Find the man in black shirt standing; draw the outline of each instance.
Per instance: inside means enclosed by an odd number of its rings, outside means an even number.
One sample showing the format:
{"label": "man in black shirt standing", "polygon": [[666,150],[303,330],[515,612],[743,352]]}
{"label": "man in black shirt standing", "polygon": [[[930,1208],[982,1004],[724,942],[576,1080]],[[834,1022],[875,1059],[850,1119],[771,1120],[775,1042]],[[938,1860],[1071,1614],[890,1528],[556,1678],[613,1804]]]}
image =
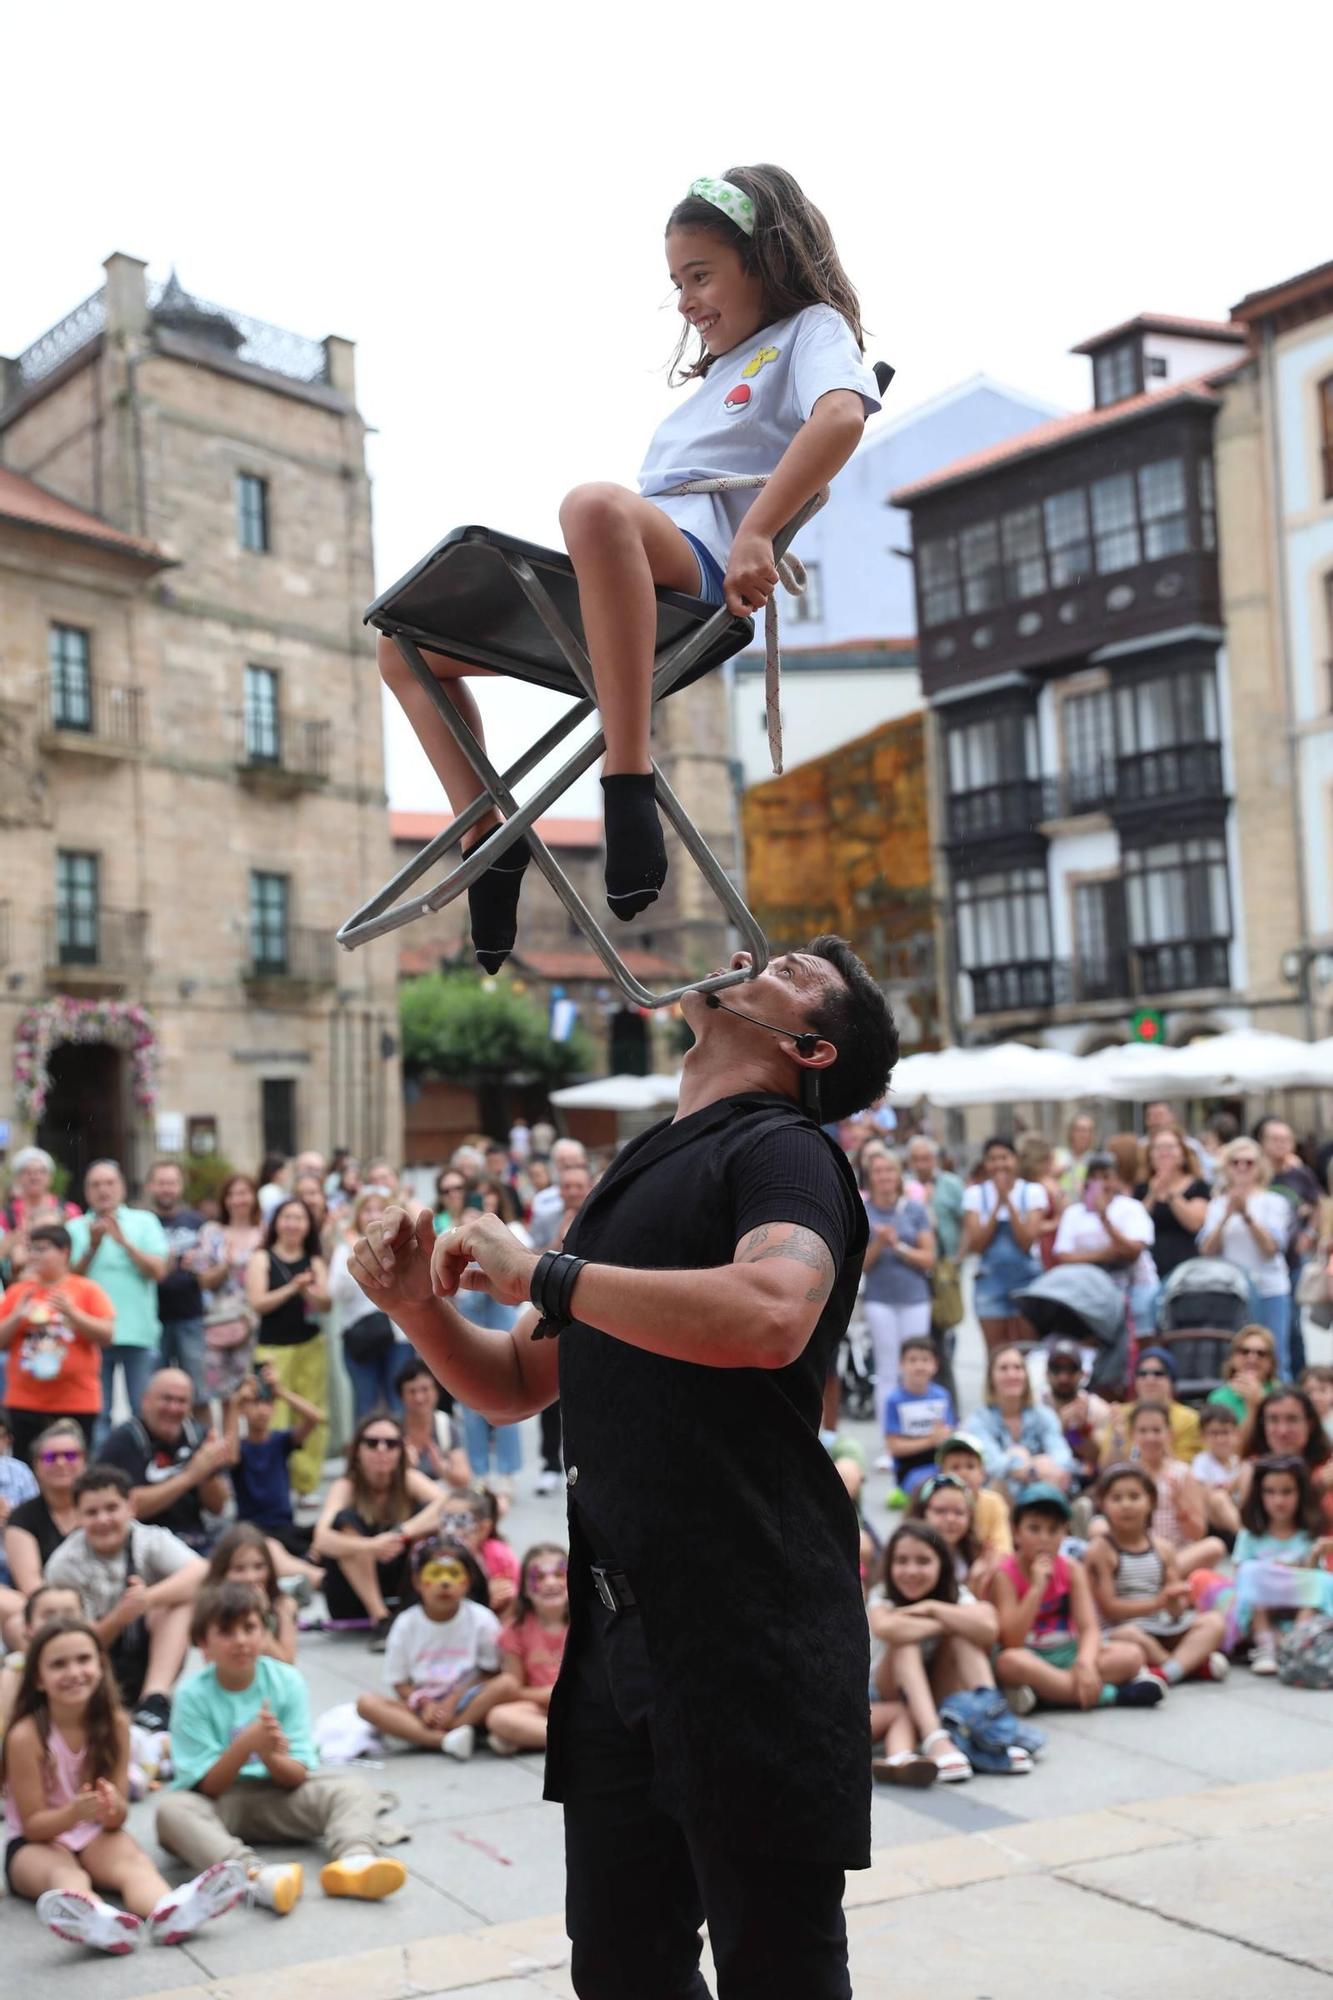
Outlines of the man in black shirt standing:
{"label": "man in black shirt standing", "polygon": [[[842,940],[821,937],[715,1002],[690,992],[681,1005],[697,1041],[685,1059],[677,1115],[627,1144],[579,1211],[558,1261],[534,1258],[496,1218],[479,1214],[435,1240],[430,1219],[392,1210],[354,1249],[353,1270],[455,1395],[496,1422],[512,1422],[549,1405],[558,1387],[565,1425],[571,1554],[569,1643],[550,1714],[546,1796],[564,1801],[573,1985],[583,2000],[706,2000],[698,1927],[706,1915],[723,2000],[848,2000],[843,1871],[869,1864],[868,1642],[851,1502],[818,1437],[824,1373],[850,1316],[868,1230],[851,1169],[818,1120],[843,1118],[883,1093],[898,1046],[881,992]],[[506,1335],[471,1326],[447,1301],[461,1287],[533,1307]]]}

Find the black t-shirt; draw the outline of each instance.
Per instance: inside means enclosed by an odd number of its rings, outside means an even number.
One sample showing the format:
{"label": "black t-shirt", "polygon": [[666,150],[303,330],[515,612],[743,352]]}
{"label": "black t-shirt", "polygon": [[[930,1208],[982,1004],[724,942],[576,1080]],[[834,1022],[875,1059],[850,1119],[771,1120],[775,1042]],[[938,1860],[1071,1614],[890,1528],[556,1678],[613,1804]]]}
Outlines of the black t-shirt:
{"label": "black t-shirt", "polygon": [[[1155,1229],[1155,1239],[1150,1251],[1159,1277],[1163,1281],[1182,1263],[1199,1255],[1195,1236],[1181,1223],[1170,1201],[1148,1203],[1148,1186],[1146,1182],[1135,1189],[1136,1198],[1145,1204]],[[1190,1181],[1184,1192],[1184,1198],[1191,1200],[1208,1199],[1210,1192],[1207,1182],[1197,1178]]]}
{"label": "black t-shirt", "polygon": [[[584,1556],[611,1557],[629,1573],[654,1674],[655,1795],[666,1808],[696,1822],[725,1823],[737,1839],[766,1852],[818,1851],[847,1868],[869,1864],[868,1632],[858,1573],[855,1509],[818,1435],[824,1378],[851,1313],[868,1233],[864,1207],[843,1154],[791,1100],[768,1092],[732,1096],[637,1137],[622,1151],[579,1211],[564,1247],[594,1262],[661,1270],[729,1266],[739,1239],[765,1222],[791,1222],[815,1231],[831,1251],[837,1275],[831,1294],[803,1354],[783,1369],[715,1368],[649,1354],[576,1321],[560,1335],[560,1393],[571,1502],[571,1659],[586,1628],[591,1587]],[[546,1796],[560,1798],[566,1754],[560,1690],[551,1708]]]}
{"label": "black t-shirt", "polygon": [[[116,1465],[125,1471],[134,1487],[152,1486],[171,1478],[183,1468],[204,1442],[203,1433],[191,1418],[186,1420],[176,1444],[165,1443],[153,1436],[141,1419],[135,1418],[112,1429],[97,1455],[99,1461]],[[203,1538],[206,1530],[197,1486],[186,1492],[162,1512],[152,1515],[150,1524],[167,1529],[193,1544]]]}
{"label": "black t-shirt", "polygon": [[36,1541],[43,1571],[52,1556],[66,1538],[50,1514],[45,1500],[40,1493],[12,1509],[7,1525],[26,1530]]}
{"label": "black t-shirt", "polygon": [[158,1286],[159,1316],[164,1323],[177,1323],[202,1318],[204,1310],[203,1293],[197,1274],[174,1261],[198,1249],[201,1231],[205,1225],[204,1217],[191,1209],[182,1206],[169,1215],[152,1210],[157,1215],[167,1236],[173,1266]]}

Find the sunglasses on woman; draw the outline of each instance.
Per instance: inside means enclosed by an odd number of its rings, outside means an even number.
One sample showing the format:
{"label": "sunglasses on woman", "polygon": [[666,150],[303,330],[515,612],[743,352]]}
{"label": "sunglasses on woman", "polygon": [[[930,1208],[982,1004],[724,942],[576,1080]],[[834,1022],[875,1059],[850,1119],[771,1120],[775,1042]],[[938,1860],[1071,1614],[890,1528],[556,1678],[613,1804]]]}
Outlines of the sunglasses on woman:
{"label": "sunglasses on woman", "polygon": [[1141,1366],[1136,1371],[1137,1376],[1142,1379],[1167,1379],[1168,1371],[1163,1368],[1154,1366]]}
{"label": "sunglasses on woman", "polygon": [[402,1438],[377,1434],[364,1436],[360,1441],[363,1447],[375,1450],[396,1451],[402,1448]]}
{"label": "sunglasses on woman", "polygon": [[66,1464],[77,1464],[84,1458],[84,1452],[75,1446],[68,1448],[44,1448],[39,1455],[40,1462],[45,1465]]}

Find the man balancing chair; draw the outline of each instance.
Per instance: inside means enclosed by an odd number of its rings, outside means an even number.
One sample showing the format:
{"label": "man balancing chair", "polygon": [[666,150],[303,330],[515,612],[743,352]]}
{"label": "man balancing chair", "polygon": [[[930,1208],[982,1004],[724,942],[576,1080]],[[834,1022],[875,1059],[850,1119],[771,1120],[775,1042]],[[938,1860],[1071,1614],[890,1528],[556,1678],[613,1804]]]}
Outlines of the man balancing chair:
{"label": "man balancing chair", "polygon": [[[687,990],[716,991],[762,972],[768,961],[768,941],[654,761],[656,798],[750,954],[751,965],[656,993],[636,979],[535,828],[535,823],[603,753],[599,730],[520,806],[512,790],[595,712],[594,685],[583,638],[576,579],[569,557],[481,527],[458,527],[368,608],[364,621],[391,638],[466,755],[483,787],[476,800],[433,838],[340,928],[337,940],[348,950],[446,907],[526,832],[534,861],[629,1002],[650,1009],[672,1004]],[[422,656],[422,647],[575,698],[575,704],[505,772],[498,772]],[[672,591],[659,590],[652,705],[710,672],[750,643],[754,621]],[[503,822],[427,892],[405,893],[454,849],[492,806]],[[775,558],[800,588],[800,567],[786,554],[797,532],[823,503],[822,495],[806,504],[774,540]],[[768,628],[770,739],[778,750],[775,612]],[[894,371],[878,363],[881,393]]]}

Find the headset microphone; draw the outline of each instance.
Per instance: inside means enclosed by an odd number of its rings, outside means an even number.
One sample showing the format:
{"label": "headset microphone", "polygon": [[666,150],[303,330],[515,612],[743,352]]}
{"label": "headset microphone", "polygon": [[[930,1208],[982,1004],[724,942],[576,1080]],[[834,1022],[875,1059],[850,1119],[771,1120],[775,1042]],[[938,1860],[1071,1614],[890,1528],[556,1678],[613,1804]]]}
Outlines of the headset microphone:
{"label": "headset microphone", "polygon": [[705,1004],[714,1009],[727,1012],[737,1018],[746,1020],[772,1033],[784,1036],[792,1040],[798,1054],[804,1057],[814,1054],[819,1038],[814,1032],[795,1033],[787,1028],[764,1022],[755,1017],[728,1006],[722,1002],[716,993],[710,992],[705,997]]}

